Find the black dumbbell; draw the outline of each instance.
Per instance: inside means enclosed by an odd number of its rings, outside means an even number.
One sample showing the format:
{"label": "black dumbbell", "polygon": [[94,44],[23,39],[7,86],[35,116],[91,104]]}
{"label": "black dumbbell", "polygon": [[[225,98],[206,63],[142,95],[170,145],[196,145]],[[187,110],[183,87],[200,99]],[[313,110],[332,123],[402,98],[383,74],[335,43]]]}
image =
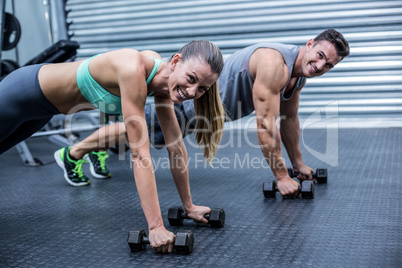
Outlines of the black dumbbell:
{"label": "black dumbbell", "polygon": [[[302,198],[306,199],[309,198],[309,199],[314,198],[314,186],[313,181],[309,180],[306,180],[301,183],[301,187],[299,187],[299,190],[301,194]],[[265,197],[268,198],[274,198],[276,197],[276,193],[278,190],[276,181],[268,182],[268,181],[263,183],[263,192]]]}
{"label": "black dumbbell", "polygon": [[[179,231],[176,236],[174,243],[174,249],[176,253],[181,254],[189,254],[192,252],[194,241],[194,234],[190,231]],[[129,231],[127,241],[130,248],[132,252],[136,252],[145,250],[147,244],[151,244],[150,243],[149,239],[146,234],[144,229],[139,231]]]}
{"label": "black dumbbell", "polygon": [[[312,177],[319,183],[327,183],[327,169],[321,168],[317,168],[315,173],[312,174]],[[299,173],[295,173],[292,168],[288,168],[288,173],[290,177],[296,177],[300,174]]]}
{"label": "black dumbbell", "polygon": [[[178,207],[171,207],[168,211],[168,220],[170,225],[173,226],[179,226],[183,224],[183,220],[186,219],[190,219],[186,212],[184,211],[182,207],[176,206]],[[216,209],[211,209],[211,211],[209,214],[205,214],[203,217],[207,219],[209,224],[213,227],[219,228],[224,226],[225,220],[225,213],[223,209],[219,208],[214,208]]]}

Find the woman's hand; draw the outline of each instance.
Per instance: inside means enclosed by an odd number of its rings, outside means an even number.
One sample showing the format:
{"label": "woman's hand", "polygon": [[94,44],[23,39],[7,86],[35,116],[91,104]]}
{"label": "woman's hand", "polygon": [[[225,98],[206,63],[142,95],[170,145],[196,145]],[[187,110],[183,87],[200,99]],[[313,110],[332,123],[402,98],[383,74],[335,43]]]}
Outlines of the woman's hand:
{"label": "woman's hand", "polygon": [[172,252],[174,248],[174,241],[176,236],[171,232],[167,230],[163,226],[155,229],[149,230],[149,240],[152,247],[156,252],[163,253]]}
{"label": "woman's hand", "polygon": [[204,215],[210,213],[211,211],[210,207],[192,205],[190,208],[186,209],[186,212],[189,217],[195,221],[193,222],[204,223],[208,224],[208,220],[204,218]]}

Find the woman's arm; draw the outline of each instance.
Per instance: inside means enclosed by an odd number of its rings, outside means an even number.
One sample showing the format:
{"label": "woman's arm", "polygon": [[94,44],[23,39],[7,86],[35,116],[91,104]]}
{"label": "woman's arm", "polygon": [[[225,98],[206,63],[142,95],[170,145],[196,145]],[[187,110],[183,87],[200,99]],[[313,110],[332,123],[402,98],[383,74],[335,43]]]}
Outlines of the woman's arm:
{"label": "woman's arm", "polygon": [[188,216],[198,222],[202,222],[206,223],[208,222],[204,217],[204,215],[210,212],[210,208],[202,206],[195,206],[192,201],[190,189],[187,151],[185,146],[177,119],[174,110],[173,102],[169,99],[159,98],[155,97],[155,105],[158,118],[165,140],[166,147],[168,151],[172,175],[182,202],[184,210],[187,212]]}
{"label": "woman's arm", "polygon": [[152,162],[150,155],[149,143],[144,111],[147,93],[147,86],[145,81],[146,73],[142,57],[139,53],[130,53],[127,58],[129,59],[128,64],[121,64],[117,73],[122,102],[122,110],[126,129],[131,151],[132,157],[135,181],[143,210],[148,224],[151,246],[156,250],[161,252],[172,251],[173,249],[174,234],[166,230],[164,226],[159,204],[155,178]]}

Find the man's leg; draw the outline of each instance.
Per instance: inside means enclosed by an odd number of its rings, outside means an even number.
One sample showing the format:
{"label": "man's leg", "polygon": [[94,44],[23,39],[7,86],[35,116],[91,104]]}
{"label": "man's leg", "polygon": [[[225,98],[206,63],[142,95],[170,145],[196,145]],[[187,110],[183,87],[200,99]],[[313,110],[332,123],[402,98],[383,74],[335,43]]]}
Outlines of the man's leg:
{"label": "man's leg", "polygon": [[[155,108],[155,104],[147,104],[145,108],[146,122],[147,122],[149,138],[151,144],[157,149],[161,149],[165,147],[165,143],[163,134],[157,117]],[[174,106],[176,117],[182,132],[183,138],[194,131],[195,124],[195,120],[190,121],[185,112],[183,103],[179,104],[175,104]]]}

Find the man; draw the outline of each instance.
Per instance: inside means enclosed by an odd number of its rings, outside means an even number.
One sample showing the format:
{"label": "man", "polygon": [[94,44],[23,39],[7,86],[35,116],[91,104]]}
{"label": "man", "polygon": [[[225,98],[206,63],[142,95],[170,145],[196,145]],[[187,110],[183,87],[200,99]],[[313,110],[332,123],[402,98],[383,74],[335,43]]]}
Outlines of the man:
{"label": "man", "polygon": [[[232,121],[245,116],[255,111],[257,125],[258,137],[262,152],[270,167],[277,181],[278,188],[281,194],[290,197],[297,197],[299,193],[299,183],[289,177],[281,152],[281,141],[283,142],[295,172],[299,172],[298,180],[312,179],[312,169],[303,163],[299,141],[299,123],[298,112],[300,91],[304,86],[307,78],[323,75],[330,70],[345,57],[349,55],[349,44],[340,33],[332,29],[323,32],[314,39],[309,40],[304,47],[300,47],[290,45],[261,43],[247,47],[236,52],[225,61],[224,68],[218,80],[218,86],[222,101],[228,116]],[[183,137],[192,132],[191,127],[195,116],[193,102],[188,101],[176,106],[179,111],[177,113],[179,121],[184,121],[188,124],[182,124]],[[147,120],[151,142],[158,148],[163,147],[164,143],[162,133],[160,132],[156,116],[150,116],[153,107],[147,107]],[[282,118],[279,131],[276,125],[276,119],[280,113]],[[180,116],[180,111],[184,113],[184,117]]]}

